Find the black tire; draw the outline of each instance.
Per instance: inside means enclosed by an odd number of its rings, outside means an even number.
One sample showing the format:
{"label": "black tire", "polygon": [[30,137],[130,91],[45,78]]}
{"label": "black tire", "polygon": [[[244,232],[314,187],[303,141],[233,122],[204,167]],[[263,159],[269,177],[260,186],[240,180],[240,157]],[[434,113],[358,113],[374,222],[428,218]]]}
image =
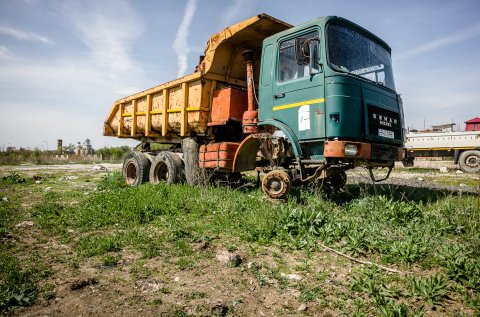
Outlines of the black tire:
{"label": "black tire", "polygon": [[177,155],[171,152],[164,151],[157,154],[150,168],[149,177],[150,183],[154,184],[158,184],[161,182],[165,182],[169,184],[179,183],[183,181],[184,177],[184,171],[183,162],[181,158]]}
{"label": "black tire", "polygon": [[461,169],[465,172],[469,173],[473,173],[480,172],[480,151],[474,150],[468,150],[470,151],[465,151],[460,154],[459,159],[459,165]]}
{"label": "black tire", "polygon": [[122,169],[122,174],[125,181],[128,185],[133,186],[137,186],[145,182],[149,179],[150,162],[145,154],[140,152],[130,152],[125,158]]}
{"label": "black tire", "polygon": [[347,176],[345,171],[343,170],[339,170],[338,172],[326,178],[326,182],[332,187],[336,189],[340,189],[345,188],[346,182],[347,184]]}
{"label": "black tire", "polygon": [[404,158],[406,159],[402,160],[402,163],[404,167],[413,167],[414,165],[414,158],[412,157],[408,157],[410,158]]}

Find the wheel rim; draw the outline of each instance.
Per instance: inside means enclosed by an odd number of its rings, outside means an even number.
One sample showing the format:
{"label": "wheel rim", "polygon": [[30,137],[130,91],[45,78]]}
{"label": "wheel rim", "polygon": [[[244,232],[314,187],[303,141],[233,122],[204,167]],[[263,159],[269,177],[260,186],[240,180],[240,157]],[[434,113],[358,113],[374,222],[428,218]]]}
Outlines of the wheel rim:
{"label": "wheel rim", "polygon": [[472,156],[467,157],[465,161],[467,166],[471,168],[475,168],[479,167],[480,164],[479,159],[480,158],[475,155],[470,155]]}
{"label": "wheel rim", "polygon": [[126,166],[125,167],[125,180],[128,185],[130,185],[134,184],[137,179],[137,167],[136,167],[134,162],[128,162]]}
{"label": "wheel rim", "polygon": [[163,181],[167,181],[169,177],[169,173],[167,164],[164,162],[160,162],[156,165],[154,174],[155,172],[156,181],[159,182]]}
{"label": "wheel rim", "polygon": [[281,171],[272,171],[267,174],[262,182],[262,189],[266,195],[273,199],[281,199],[285,197],[291,189],[291,183],[290,178],[286,172],[279,170]]}
{"label": "wheel rim", "polygon": [[282,180],[277,177],[273,177],[268,180],[267,179],[266,187],[268,191],[271,195],[275,195],[275,196],[283,192],[286,186],[282,181]]}

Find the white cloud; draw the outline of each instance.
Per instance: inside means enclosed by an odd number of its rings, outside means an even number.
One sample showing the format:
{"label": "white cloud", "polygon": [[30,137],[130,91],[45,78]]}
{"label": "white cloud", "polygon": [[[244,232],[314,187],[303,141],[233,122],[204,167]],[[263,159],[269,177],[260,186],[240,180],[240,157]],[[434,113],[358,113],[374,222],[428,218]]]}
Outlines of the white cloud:
{"label": "white cloud", "polygon": [[448,36],[441,38],[435,40],[424,44],[399,54],[396,56],[396,60],[399,60],[412,57],[447,46],[458,43],[466,41],[476,37],[480,35],[480,24],[476,24],[468,28],[456,33],[448,35]]}
{"label": "white cloud", "polygon": [[22,41],[29,41],[40,42],[46,44],[52,44],[53,42],[48,38],[44,36],[31,32],[27,32],[13,28],[9,27],[0,27],[0,34],[3,34],[8,35]]}
{"label": "white cloud", "polygon": [[0,46],[0,59],[11,59],[13,56],[12,52],[6,47],[4,46]]}
{"label": "white cloud", "polygon": [[235,0],[232,5],[226,9],[222,16],[222,24],[225,28],[229,26],[233,23],[239,22],[239,20],[242,19],[238,16],[244,15],[248,10],[249,12],[252,4],[252,0]]}
{"label": "white cloud", "polygon": [[173,44],[173,48],[175,49],[177,55],[178,67],[178,72],[177,77],[181,77],[184,76],[187,69],[188,54],[190,50],[187,44],[187,40],[189,35],[189,28],[195,12],[196,10],[198,0],[188,0],[181,23],[177,31],[176,37]]}
{"label": "white cloud", "polygon": [[110,2],[66,2],[61,9],[63,14],[67,16],[73,25],[75,35],[89,48],[91,67],[100,70],[114,80],[117,80],[123,76],[133,76],[142,70],[138,64],[131,56],[131,52],[134,48],[135,40],[139,38],[143,31],[143,25],[127,1],[119,1]]}
{"label": "white cloud", "polygon": [[[18,55],[0,63],[0,113],[8,113],[8,116],[0,116],[0,143],[8,142],[24,146],[38,144],[45,140],[52,143],[58,137],[73,141],[81,141],[87,137],[95,141],[94,147],[125,142],[114,138],[101,137],[103,122],[112,104],[116,99],[139,91],[139,86],[145,88],[147,80],[142,67],[132,55],[136,42],[143,30],[142,20],[136,16],[135,11],[124,1],[115,1],[103,2],[62,2],[57,8],[57,16],[61,16],[65,31],[69,37],[77,38],[86,46],[76,48],[76,52],[52,60],[34,56],[25,57]],[[22,132],[12,134],[15,125],[11,122],[20,122],[25,127]],[[0,46],[0,56],[9,54],[8,49]]]}

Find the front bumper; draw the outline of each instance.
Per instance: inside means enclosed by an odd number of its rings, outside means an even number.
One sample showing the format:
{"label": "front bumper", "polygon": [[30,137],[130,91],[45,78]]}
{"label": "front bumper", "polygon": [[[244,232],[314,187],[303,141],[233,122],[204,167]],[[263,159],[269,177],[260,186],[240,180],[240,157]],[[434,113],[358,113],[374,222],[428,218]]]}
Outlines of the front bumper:
{"label": "front bumper", "polygon": [[[374,143],[353,142],[347,141],[326,141],[324,149],[324,157],[329,158],[350,159],[354,160],[375,161],[388,162],[395,161],[402,161],[404,157],[404,148],[400,146],[387,145]],[[353,145],[357,147],[357,153],[354,155],[347,155],[345,149],[346,145]]]}

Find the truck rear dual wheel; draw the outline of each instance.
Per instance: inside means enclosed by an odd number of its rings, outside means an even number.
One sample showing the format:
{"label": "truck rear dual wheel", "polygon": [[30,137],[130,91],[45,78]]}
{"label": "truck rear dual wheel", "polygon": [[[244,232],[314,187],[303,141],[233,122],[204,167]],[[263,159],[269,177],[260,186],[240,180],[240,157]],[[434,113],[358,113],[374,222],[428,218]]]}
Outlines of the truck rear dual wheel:
{"label": "truck rear dual wheel", "polygon": [[480,172],[480,151],[474,150],[468,150],[470,151],[465,151],[460,154],[459,161],[460,168],[465,172],[470,173]]}
{"label": "truck rear dual wheel", "polygon": [[126,183],[131,186],[137,186],[149,180],[149,172],[151,164],[147,157],[144,153],[138,152],[130,152],[126,157],[123,164],[122,171],[123,178],[124,178]]}
{"label": "truck rear dual wheel", "polygon": [[171,152],[164,151],[157,154],[150,168],[149,177],[150,183],[154,184],[158,184],[161,182],[165,182],[169,184],[179,183],[183,181],[184,177],[184,170],[183,163],[181,158],[175,154]]}

